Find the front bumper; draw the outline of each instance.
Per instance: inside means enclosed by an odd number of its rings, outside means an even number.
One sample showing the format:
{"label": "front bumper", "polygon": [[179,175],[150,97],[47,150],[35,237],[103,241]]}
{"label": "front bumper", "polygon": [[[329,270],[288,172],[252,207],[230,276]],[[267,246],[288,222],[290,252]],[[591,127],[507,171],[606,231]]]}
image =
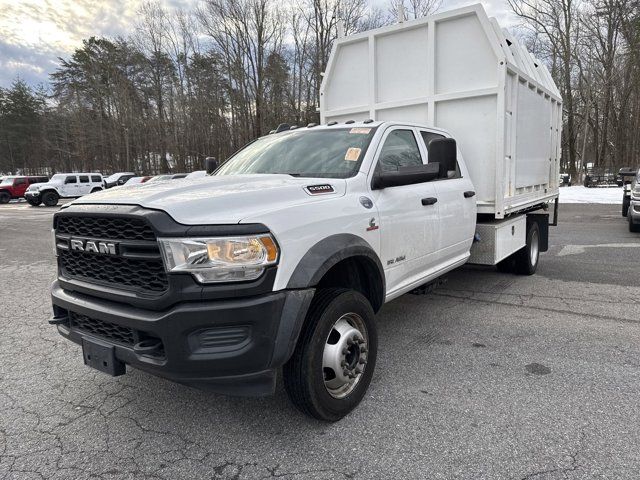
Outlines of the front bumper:
{"label": "front bumper", "polygon": [[25,199],[38,201],[40,198],[40,193],[38,192],[31,192],[27,191],[24,195]]}
{"label": "front bumper", "polygon": [[[133,367],[170,380],[216,392],[237,395],[265,395],[273,392],[275,385],[275,371],[288,360],[292,353],[313,293],[313,289],[280,291],[245,298],[179,303],[164,311],[152,311],[65,290],[55,281],[52,287],[53,320],[60,334],[80,345],[83,338],[90,338],[114,346],[116,359]],[[152,352],[143,352],[139,347],[141,339],[155,339],[161,347]]]}

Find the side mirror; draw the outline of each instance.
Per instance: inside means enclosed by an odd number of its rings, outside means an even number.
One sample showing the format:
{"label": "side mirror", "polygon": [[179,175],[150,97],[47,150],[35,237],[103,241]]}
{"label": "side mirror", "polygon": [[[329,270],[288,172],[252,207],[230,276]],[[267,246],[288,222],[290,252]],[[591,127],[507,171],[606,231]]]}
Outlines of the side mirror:
{"label": "side mirror", "polygon": [[218,168],[219,164],[218,160],[214,157],[206,157],[205,160],[205,169],[208,175],[209,174],[210,174]]}
{"label": "side mirror", "polygon": [[440,139],[434,139],[430,141],[428,147],[429,163],[435,162],[440,164],[440,178],[448,178],[448,171],[455,171],[457,167],[457,150],[456,141],[451,138],[442,138]]}
{"label": "side mirror", "polygon": [[438,178],[441,166],[437,163],[431,162],[425,165],[405,167],[401,167],[396,171],[379,172],[374,175],[372,182],[372,189],[382,189],[390,187],[409,185],[427,182]]}

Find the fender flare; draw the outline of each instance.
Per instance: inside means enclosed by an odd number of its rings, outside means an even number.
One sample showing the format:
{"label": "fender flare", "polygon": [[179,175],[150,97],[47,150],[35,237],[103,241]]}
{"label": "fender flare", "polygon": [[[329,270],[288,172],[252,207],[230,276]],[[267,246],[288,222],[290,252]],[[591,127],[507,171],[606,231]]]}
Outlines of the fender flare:
{"label": "fender flare", "polygon": [[341,261],[353,257],[365,257],[374,265],[378,272],[381,283],[381,297],[379,301],[380,306],[383,304],[386,290],[384,269],[378,256],[371,246],[362,238],[352,234],[343,233],[329,236],[323,239],[311,247],[301,259],[290,277],[287,285],[287,289],[302,289],[315,287],[326,273],[334,266]]}

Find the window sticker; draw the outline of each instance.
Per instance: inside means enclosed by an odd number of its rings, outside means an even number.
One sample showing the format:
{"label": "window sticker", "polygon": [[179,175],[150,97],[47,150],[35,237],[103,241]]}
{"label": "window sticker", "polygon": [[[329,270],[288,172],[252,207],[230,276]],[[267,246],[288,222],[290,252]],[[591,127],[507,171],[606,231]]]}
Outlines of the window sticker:
{"label": "window sticker", "polygon": [[371,130],[371,128],[368,128],[356,127],[351,129],[350,130],[350,134],[369,134]]}
{"label": "window sticker", "polygon": [[345,158],[344,156],[345,161],[357,161],[359,157],[361,152],[361,148],[351,147],[346,151]]}

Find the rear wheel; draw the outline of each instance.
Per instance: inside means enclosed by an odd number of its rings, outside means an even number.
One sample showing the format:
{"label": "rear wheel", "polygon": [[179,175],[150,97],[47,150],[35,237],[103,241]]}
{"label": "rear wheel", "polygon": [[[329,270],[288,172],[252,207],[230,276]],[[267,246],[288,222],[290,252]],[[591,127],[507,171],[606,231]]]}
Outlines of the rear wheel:
{"label": "rear wheel", "polygon": [[5,204],[9,202],[11,198],[10,194],[7,192],[3,192],[5,191],[1,192],[0,193],[0,204]]}
{"label": "rear wheel", "polygon": [[505,273],[513,273],[515,267],[514,264],[515,262],[513,256],[510,256],[505,259],[497,263],[496,266],[498,272]]}
{"label": "rear wheel", "polygon": [[42,200],[45,206],[52,207],[57,205],[59,198],[58,194],[55,192],[50,191],[42,194]]}
{"label": "rear wheel", "polygon": [[377,351],[377,333],[373,310],[368,300],[359,292],[343,289],[322,289],[317,292],[311,305],[296,348],[291,358],[283,367],[285,389],[294,405],[304,413],[321,420],[333,422],[341,419],[358,405],[366,393],[374,371]]}
{"label": "rear wheel", "polygon": [[540,233],[538,223],[534,221],[528,224],[526,240],[526,246],[514,254],[515,266],[515,272],[522,275],[531,275],[535,273],[537,269],[539,259],[540,243]]}
{"label": "rear wheel", "polygon": [[628,215],[628,211],[630,204],[630,197],[628,197],[625,195],[624,197],[623,195],[622,212],[622,216],[625,217]]}
{"label": "rear wheel", "polygon": [[102,188],[100,188],[96,187],[98,188],[93,188],[90,193],[93,193],[97,192],[102,191]]}

